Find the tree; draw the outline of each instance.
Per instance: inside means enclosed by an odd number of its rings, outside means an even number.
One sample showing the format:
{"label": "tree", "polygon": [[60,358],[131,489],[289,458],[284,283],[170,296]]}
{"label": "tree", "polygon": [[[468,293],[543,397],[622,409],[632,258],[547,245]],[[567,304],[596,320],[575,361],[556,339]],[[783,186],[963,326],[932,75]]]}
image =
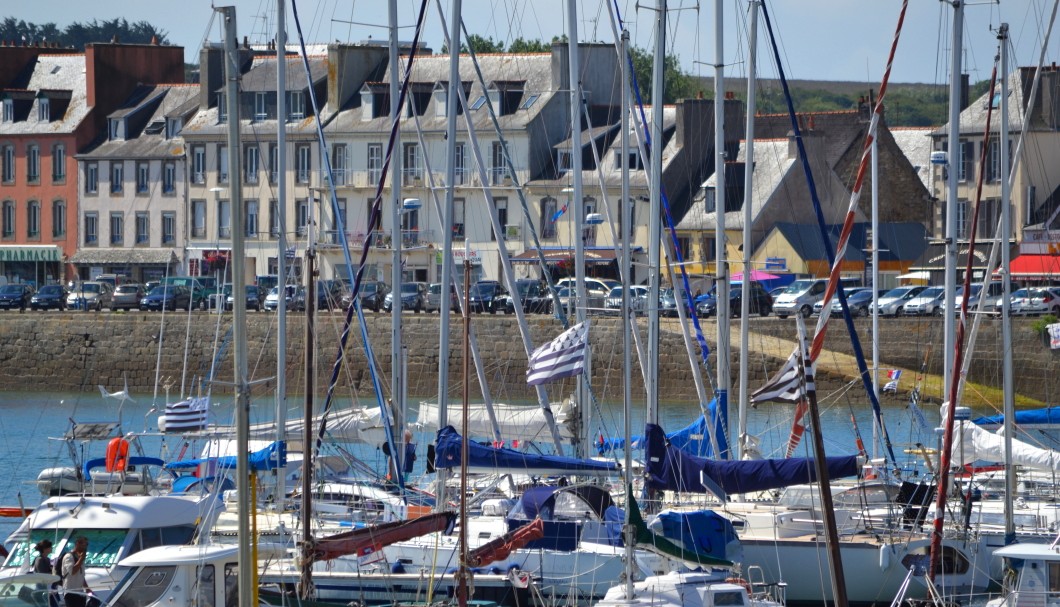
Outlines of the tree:
{"label": "tree", "polygon": [[0,24],[0,40],[31,44],[41,43],[50,45],[56,43],[62,47],[84,50],[86,44],[94,42],[108,42],[116,37],[120,42],[147,44],[155,37],[160,44],[169,44],[167,33],[146,21],[130,23],[124,18],[117,18],[100,22],[94,19],[87,23],[74,22],[61,31],[53,22],[40,25],[6,16]]}
{"label": "tree", "polygon": [[[485,38],[476,34],[472,34],[467,38],[466,42],[462,42],[460,48],[461,53],[468,53],[468,45],[476,54],[485,53],[502,53],[506,51],[502,41],[494,41],[491,37]],[[443,45],[441,51],[442,55],[448,53],[448,45]]]}
{"label": "tree", "polygon": [[551,51],[551,43],[547,43],[541,40],[527,40],[520,37],[512,41],[508,49],[508,53],[545,53]]}
{"label": "tree", "polygon": [[[663,103],[673,103],[680,99],[694,96],[696,92],[696,84],[692,77],[681,69],[678,57],[674,55],[667,55],[664,60],[664,88]],[[643,99],[645,103],[651,103],[654,55],[645,49],[635,47],[630,50],[633,63],[633,71]]]}

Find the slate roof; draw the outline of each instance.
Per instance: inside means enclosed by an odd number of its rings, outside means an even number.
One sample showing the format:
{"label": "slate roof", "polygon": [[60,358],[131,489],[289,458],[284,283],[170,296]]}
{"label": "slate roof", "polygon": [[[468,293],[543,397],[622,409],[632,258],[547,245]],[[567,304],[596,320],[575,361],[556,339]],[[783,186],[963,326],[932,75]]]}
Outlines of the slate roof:
{"label": "slate roof", "polygon": [[[1009,77],[1009,97],[1008,108],[1010,133],[1017,133],[1023,130],[1024,109],[1026,106],[1024,83],[1029,88],[1030,82],[1023,83],[1023,70],[1015,70]],[[985,94],[971,102],[960,114],[959,122],[961,135],[982,135],[985,129],[987,115],[989,108],[990,95],[989,90]],[[1000,111],[1000,105],[994,108],[991,120],[991,132],[999,132],[1001,122]],[[948,133],[948,123],[933,130],[931,135],[935,137],[945,137]],[[997,95],[1001,92],[999,86]]]}
{"label": "slate roof", "polygon": [[41,91],[69,91],[69,102],[63,115],[58,117],[54,107],[52,119],[46,123],[37,120],[38,114],[37,108],[39,101],[35,99],[26,119],[0,124],[0,135],[65,134],[72,134],[89,112],[87,105],[87,90],[84,54],[40,54],[32,65],[24,71],[21,77],[14,80],[2,91],[17,90],[34,92]]}
{"label": "slate roof", "polygon": [[932,143],[930,135],[934,131],[933,127],[889,127],[890,132],[896,144],[916,171],[918,176],[926,189],[931,190],[931,181],[930,158]]}
{"label": "slate roof", "polygon": [[[243,74],[241,81],[241,90],[245,92],[275,92],[277,81],[277,68],[279,64],[275,56],[259,56],[254,58],[250,69]],[[286,57],[287,66],[285,86],[287,91],[296,91],[303,90],[309,86],[301,57]],[[308,61],[313,82],[317,83],[327,77],[328,61],[326,56],[309,56]],[[216,92],[221,92],[222,88]]]}
{"label": "slate roof", "polygon": [[199,90],[197,85],[178,84],[176,85],[163,85],[143,86],[133,93],[123,107],[107,117],[112,118],[129,116],[141,111],[150,111],[150,115],[141,120],[129,120],[128,125],[140,125],[136,132],[130,132],[124,140],[104,140],[95,147],[76,157],[80,159],[115,158],[143,159],[156,158],[169,158],[179,156],[183,151],[183,143],[177,138],[166,139],[164,129],[157,134],[144,133],[145,128],[153,123],[164,122],[166,118],[182,115],[177,111],[189,106],[189,102],[197,103]]}
{"label": "slate roof", "polygon": [[[890,223],[880,228],[879,235],[880,247],[879,256],[881,261],[912,261],[918,259],[927,247],[926,229],[921,223]],[[775,227],[803,260],[826,260],[827,257],[818,226],[814,224],[799,224],[780,222]],[[869,224],[857,223],[852,226],[851,235],[844,259],[848,261],[865,261],[870,255],[865,251]],[[827,226],[830,241],[834,252],[842,225]]]}

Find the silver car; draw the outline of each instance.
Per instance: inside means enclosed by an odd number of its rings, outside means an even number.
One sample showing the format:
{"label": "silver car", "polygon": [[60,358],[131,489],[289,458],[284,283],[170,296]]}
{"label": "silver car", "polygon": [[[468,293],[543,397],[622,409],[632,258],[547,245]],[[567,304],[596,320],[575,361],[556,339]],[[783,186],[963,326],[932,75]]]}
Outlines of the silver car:
{"label": "silver car", "polygon": [[904,314],[908,316],[929,316],[942,314],[945,298],[945,289],[942,287],[929,287],[923,291],[918,295],[907,301],[903,308]]}
{"label": "silver car", "polygon": [[104,307],[110,307],[112,302],[112,286],[107,282],[87,281],[71,287],[67,300],[67,305],[69,309],[101,311]]}
{"label": "silver car", "polygon": [[880,315],[891,316],[897,316],[904,313],[904,306],[915,297],[927,289],[925,286],[904,286],[892,289],[879,298],[877,307]]}

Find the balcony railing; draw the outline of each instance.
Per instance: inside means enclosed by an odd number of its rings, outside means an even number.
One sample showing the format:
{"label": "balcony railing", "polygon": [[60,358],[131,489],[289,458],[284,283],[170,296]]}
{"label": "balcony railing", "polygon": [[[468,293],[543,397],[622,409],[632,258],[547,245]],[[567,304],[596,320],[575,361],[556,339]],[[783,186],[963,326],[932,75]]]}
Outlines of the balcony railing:
{"label": "balcony railing", "polygon": [[[366,242],[372,247],[376,248],[391,249],[393,243],[391,231],[379,230],[370,233],[360,232],[345,232],[346,239],[350,247],[363,247]],[[434,230],[401,230],[401,247],[421,247],[434,242]],[[341,244],[340,236],[342,232],[331,230],[322,232],[320,239],[320,243],[337,245]]]}

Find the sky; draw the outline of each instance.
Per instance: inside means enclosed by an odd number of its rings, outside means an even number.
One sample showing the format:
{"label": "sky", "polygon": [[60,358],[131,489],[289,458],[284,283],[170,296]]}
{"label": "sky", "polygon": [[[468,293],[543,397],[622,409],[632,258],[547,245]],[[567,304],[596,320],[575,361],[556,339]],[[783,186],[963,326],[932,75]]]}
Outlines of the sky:
{"label": "sky", "polygon": [[[901,8],[900,0],[768,0],[767,8],[788,79],[854,81],[878,84],[882,77]],[[236,5],[239,34],[256,44],[275,37],[276,0],[192,0],[160,2],[153,0],[19,0],[6,2],[0,15],[42,24],[52,22],[61,28],[72,22],[123,17],[131,21],[146,20],[167,32],[171,43],[184,46],[187,61],[196,62],[203,41],[221,41],[219,21],[212,18],[212,5]],[[1000,22],[1009,22],[1012,64],[1036,65],[1052,4],[1049,0],[979,0],[965,8],[962,50],[965,71],[973,82],[989,78],[997,48],[996,30]],[[948,79],[953,11],[949,2],[934,0],[910,0],[890,81],[944,84]],[[469,32],[509,43],[516,38],[549,40],[566,32],[567,6],[560,0],[464,0],[463,17]],[[297,7],[307,43],[354,42],[387,37],[387,3],[382,0],[297,0]],[[668,52],[676,54],[686,72],[710,78],[715,74],[715,1],[671,0],[668,13]],[[745,77],[748,33],[747,0],[719,0],[724,8],[724,75]],[[619,5],[635,46],[654,48],[654,9],[653,0],[613,0]],[[579,2],[577,24],[581,41],[614,41],[606,1]],[[437,53],[445,42],[436,0],[428,6],[423,40]],[[411,40],[420,3],[413,0],[397,0],[401,40]],[[764,21],[759,19],[759,76],[777,77]],[[1060,53],[1060,33],[1054,33],[1045,62],[1053,62]],[[289,39],[297,40],[291,0],[286,0]],[[448,20],[451,0],[441,0]]]}

